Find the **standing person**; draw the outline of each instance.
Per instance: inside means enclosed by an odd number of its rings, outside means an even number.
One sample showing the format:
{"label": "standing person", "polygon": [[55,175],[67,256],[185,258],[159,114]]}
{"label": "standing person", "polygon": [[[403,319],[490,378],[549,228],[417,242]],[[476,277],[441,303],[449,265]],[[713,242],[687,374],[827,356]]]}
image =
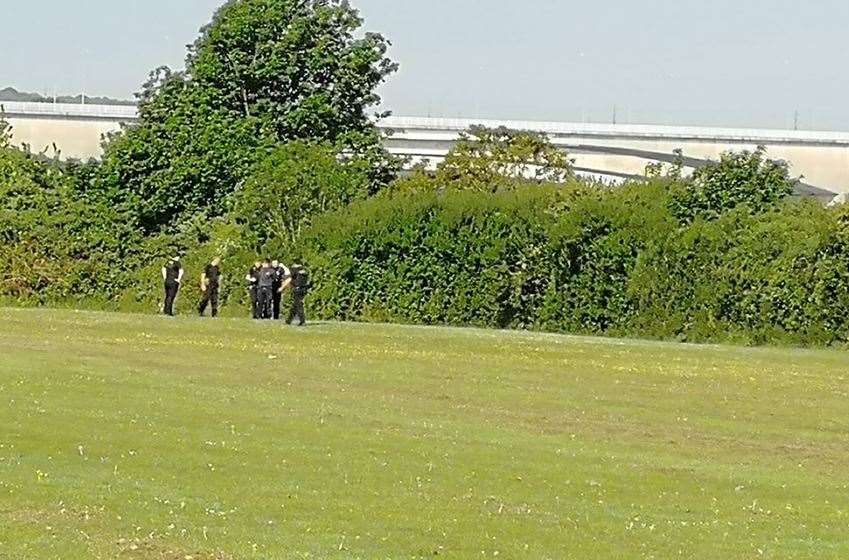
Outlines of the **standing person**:
{"label": "standing person", "polygon": [[259,314],[261,319],[271,319],[273,311],[273,289],[276,271],[272,268],[269,260],[265,260],[259,273],[258,284]]}
{"label": "standing person", "polygon": [[219,306],[219,297],[221,281],[221,273],[220,269],[221,259],[216,257],[205,268],[201,276],[201,285],[202,297],[199,309],[199,315],[204,317],[207,306],[211,305],[211,315],[214,319],[218,316]]}
{"label": "standing person", "polygon": [[258,288],[259,274],[263,264],[257,260],[244,279],[248,282],[248,289],[251,303],[252,319],[260,319],[258,301],[259,297],[258,292]]}
{"label": "standing person", "polygon": [[279,320],[281,316],[281,304],[284,281],[289,277],[289,270],[277,260],[273,260],[271,265],[275,272],[272,296],[273,302],[272,316],[274,320]]}
{"label": "standing person", "polygon": [[179,257],[175,255],[167,265],[162,268],[162,275],[164,283],[165,297],[163,307],[163,314],[170,316],[174,316],[174,305],[183,277],[184,271]]}
{"label": "standing person", "polygon": [[304,326],[306,322],[304,303],[305,298],[310,288],[310,282],[307,270],[302,266],[298,264],[293,264],[291,270],[291,276],[286,282],[286,286],[290,286],[292,291],[292,297],[291,308],[287,320],[287,324],[291,325],[294,319],[297,318],[299,322],[299,326]]}

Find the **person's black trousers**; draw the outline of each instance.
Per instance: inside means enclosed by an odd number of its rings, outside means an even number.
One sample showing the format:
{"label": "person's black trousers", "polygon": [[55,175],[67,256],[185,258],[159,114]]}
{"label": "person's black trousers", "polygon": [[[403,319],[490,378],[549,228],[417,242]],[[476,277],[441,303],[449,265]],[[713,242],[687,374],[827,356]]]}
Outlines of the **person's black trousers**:
{"label": "person's black trousers", "polygon": [[170,316],[174,316],[174,305],[180,284],[169,282],[165,282],[165,297],[163,307],[163,313]]}
{"label": "person's black trousers", "polygon": [[219,288],[210,286],[203,294],[199,309],[199,313],[202,317],[204,315],[207,307],[211,305],[211,313],[213,318],[218,317],[219,305]]}
{"label": "person's black trousers", "polygon": [[272,295],[273,290],[269,287],[259,287],[259,315],[261,319],[269,319],[272,315],[273,300]]}
{"label": "person's black trousers", "polygon": [[287,324],[291,324],[296,319],[298,319],[299,325],[303,326],[306,322],[304,303],[305,296],[302,294],[293,293],[290,311],[287,320]]}
{"label": "person's black trousers", "polygon": [[250,287],[249,288],[249,293],[251,304],[252,319],[259,319],[258,293],[258,289],[255,285]]}
{"label": "person's black trousers", "polygon": [[273,310],[272,315],[274,320],[279,320],[281,315],[281,305],[282,295],[278,289],[274,289],[272,294],[273,304]]}

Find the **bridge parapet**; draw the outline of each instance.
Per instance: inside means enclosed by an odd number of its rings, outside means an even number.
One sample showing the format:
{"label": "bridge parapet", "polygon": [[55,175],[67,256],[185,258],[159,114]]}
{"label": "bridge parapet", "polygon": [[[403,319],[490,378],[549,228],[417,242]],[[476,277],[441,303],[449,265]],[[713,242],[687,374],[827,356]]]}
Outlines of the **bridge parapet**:
{"label": "bridge parapet", "polygon": [[7,118],[36,117],[61,118],[86,118],[112,120],[123,122],[136,120],[138,113],[137,107],[132,105],[96,105],[32,102],[12,102],[0,101],[3,111]]}
{"label": "bridge parapet", "polygon": [[[753,149],[760,145],[767,146],[769,157],[787,161],[794,176],[804,179],[801,191],[824,199],[839,193],[849,193],[849,132],[802,131],[738,128],[686,127],[679,126],[551,122],[390,116],[377,122],[380,128],[391,134],[386,143],[390,152],[410,157],[415,161],[426,159],[436,163],[442,159],[456,142],[462,132],[475,125],[533,131],[546,134],[554,144],[568,151],[576,161],[576,167],[592,177],[606,177],[614,181],[644,174],[647,164],[672,162],[677,149],[682,151],[686,167],[693,169],[729,150]],[[28,144],[36,151],[56,145],[65,157],[85,159],[101,155],[101,137],[137,119],[137,107],[69,104],[0,102],[13,129],[13,140]]]}

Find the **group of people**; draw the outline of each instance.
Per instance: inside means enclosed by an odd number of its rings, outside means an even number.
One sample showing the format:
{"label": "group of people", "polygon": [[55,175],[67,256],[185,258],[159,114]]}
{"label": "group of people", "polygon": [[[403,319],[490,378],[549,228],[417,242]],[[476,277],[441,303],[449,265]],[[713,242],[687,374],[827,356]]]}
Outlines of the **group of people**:
{"label": "group of people", "polygon": [[[275,260],[257,261],[245,277],[250,298],[253,318],[260,320],[279,320],[281,316],[281,304],[284,290],[291,289],[291,305],[286,322],[291,325],[296,319],[301,327],[306,324],[304,301],[309,290],[310,284],[308,272],[302,265],[294,264],[290,268]],[[204,269],[200,278],[201,299],[198,309],[199,316],[203,316],[210,307],[212,317],[217,317],[219,310],[219,299],[222,281],[221,262],[220,258],[214,258]],[[165,295],[163,306],[163,314],[174,316],[174,305],[183,281],[184,271],[179,257],[173,257],[162,269]]]}
{"label": "group of people", "polygon": [[276,260],[267,260],[255,263],[246,276],[252,307],[253,318],[261,320],[279,320],[281,316],[281,304],[283,291],[290,288],[292,293],[290,310],[286,322],[290,325],[296,318],[301,326],[306,322],[304,306],[304,299],[309,288],[309,278],[306,269],[298,264],[292,265],[291,269]]}

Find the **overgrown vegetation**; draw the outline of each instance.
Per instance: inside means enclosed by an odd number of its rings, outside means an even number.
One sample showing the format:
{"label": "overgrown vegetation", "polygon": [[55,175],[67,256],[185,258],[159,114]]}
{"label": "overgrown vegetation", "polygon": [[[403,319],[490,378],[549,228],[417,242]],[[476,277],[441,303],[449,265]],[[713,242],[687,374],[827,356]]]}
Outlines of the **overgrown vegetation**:
{"label": "overgrown vegetation", "polygon": [[231,0],[223,5],[190,49],[183,73],[164,68],[154,71],[140,93],[140,121],[109,141],[100,169],[94,178],[94,190],[110,201],[119,203],[145,233],[166,231],[200,211],[216,216],[226,213],[228,196],[248,177],[253,166],[282,143],[299,140],[328,142],[339,151],[368,160],[369,179],[377,188],[387,182],[396,164],[380,146],[379,137],[368,111],[380,101],[374,90],[397,68],[385,55],[389,42],[375,33],[358,34],[362,21],[356,10],[343,0]]}
{"label": "overgrown vegetation", "polygon": [[[10,147],[7,126],[0,122],[0,297],[17,304],[65,304],[154,311],[160,296],[159,268],[166,256],[181,252],[192,279],[213,256],[223,256],[230,279],[222,296],[233,314],[242,314],[246,293],[238,281],[259,253],[304,261],[313,271],[312,311],[323,318],[459,325],[669,338],[698,341],[730,339],[755,343],[778,341],[824,344],[845,342],[849,336],[849,214],[790,197],[795,186],[784,163],[769,160],[765,151],[730,153],[687,176],[682,165],[647,169],[648,180],[630,182],[618,189],[577,179],[568,155],[537,133],[475,127],[465,133],[449,156],[432,170],[423,165],[394,180],[398,163],[387,155],[367,111],[379,100],[373,91],[396,67],[385,55],[388,42],[378,35],[358,33],[361,21],[353,8],[343,1],[234,0],[224,4],[189,52],[186,72],[157,69],[140,94],[141,122],[110,138],[102,162],[66,163]],[[197,288],[191,280],[184,286],[183,299],[197,298]]]}
{"label": "overgrown vegetation", "polygon": [[717,219],[728,211],[744,205],[756,212],[777,202],[791,195],[794,190],[794,182],[788,179],[788,167],[785,162],[769,160],[763,147],[759,147],[755,151],[729,152],[722,155],[719,162],[696,169],[688,183],[688,188],[679,190],[673,198],[671,208],[674,213],[681,221],[689,223],[700,217],[708,220]]}
{"label": "overgrown vegetation", "polygon": [[75,298],[91,298],[108,299],[115,296],[132,277],[126,274],[116,274],[118,268],[133,263],[133,252],[139,240],[112,207],[88,199],[75,192],[75,170],[54,161],[45,161],[36,155],[9,147],[3,132],[6,123],[0,122],[0,295],[23,302],[46,303]]}
{"label": "overgrown vegetation", "polygon": [[574,183],[567,186],[518,187],[512,191],[483,196],[462,191],[373,198],[324,217],[301,238],[302,258],[320,270],[312,306],[325,316],[353,320],[371,320],[437,324],[466,324],[502,328],[526,328],[563,332],[670,338],[692,341],[735,340],[756,343],[781,340],[816,343],[843,342],[849,335],[849,255],[844,215],[809,201],[784,201],[758,210],[743,204],[711,221],[699,218],[692,223],[680,223],[673,210],[686,186],[658,180],[648,184],[632,184],[613,191]]}
{"label": "overgrown vegetation", "polygon": [[303,228],[316,216],[370,195],[371,187],[368,177],[367,161],[356,159],[341,164],[337,159],[337,153],[331,146],[293,142],[277,149],[261,162],[234,197],[234,218],[245,227],[246,231],[251,237],[250,244],[258,251],[262,251],[268,241],[281,241],[287,244],[295,244]]}
{"label": "overgrown vegetation", "polygon": [[505,128],[489,129],[478,125],[461,134],[455,146],[443,161],[438,164],[434,174],[418,172],[405,180],[396,182],[393,190],[408,192],[429,192],[435,189],[467,190],[485,193],[493,193],[512,189],[519,185],[549,183],[561,184],[575,178],[572,162],[564,151],[553,146],[546,136],[534,132],[510,130]]}

